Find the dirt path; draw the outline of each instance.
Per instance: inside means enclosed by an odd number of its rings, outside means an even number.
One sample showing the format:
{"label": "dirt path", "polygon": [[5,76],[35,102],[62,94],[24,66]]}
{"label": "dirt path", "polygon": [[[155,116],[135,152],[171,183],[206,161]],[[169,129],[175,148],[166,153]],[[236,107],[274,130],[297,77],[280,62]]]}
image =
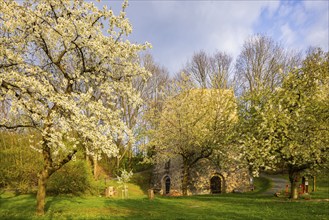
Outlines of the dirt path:
{"label": "dirt path", "polygon": [[261,174],[261,176],[265,178],[270,179],[272,183],[272,187],[263,194],[272,195],[273,195],[278,192],[282,192],[280,191],[285,190],[287,184],[289,184],[289,181],[280,177],[274,176],[276,175],[271,175]]}

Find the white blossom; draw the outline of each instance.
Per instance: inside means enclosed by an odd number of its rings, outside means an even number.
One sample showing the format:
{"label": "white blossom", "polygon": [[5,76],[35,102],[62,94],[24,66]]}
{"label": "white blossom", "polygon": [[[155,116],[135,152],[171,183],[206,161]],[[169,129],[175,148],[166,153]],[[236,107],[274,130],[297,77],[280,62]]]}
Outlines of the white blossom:
{"label": "white blossom", "polygon": [[[125,125],[120,116],[122,110],[114,108],[116,97],[125,95],[130,104],[137,105],[141,102],[139,95],[132,87],[131,78],[138,76],[145,77],[149,74],[144,68],[140,67],[137,58],[140,51],[150,47],[149,43],[141,44],[132,44],[127,40],[121,39],[121,31],[125,35],[129,35],[132,31],[132,27],[124,11],[128,4],[125,0],[123,4],[123,10],[116,17],[112,10],[98,9],[92,2],[74,1],[65,0],[61,1],[53,1],[43,0],[18,2],[6,0],[0,2],[0,100],[10,100],[10,118],[1,118],[0,126],[31,126],[41,132],[42,140],[38,145],[44,150],[48,147],[57,161],[72,150],[76,149],[78,144],[83,144],[89,154],[98,154],[102,152],[109,156],[117,156],[119,152],[113,140],[115,136],[121,136],[134,142],[133,134]],[[109,24],[108,28],[104,31],[105,24]]]}

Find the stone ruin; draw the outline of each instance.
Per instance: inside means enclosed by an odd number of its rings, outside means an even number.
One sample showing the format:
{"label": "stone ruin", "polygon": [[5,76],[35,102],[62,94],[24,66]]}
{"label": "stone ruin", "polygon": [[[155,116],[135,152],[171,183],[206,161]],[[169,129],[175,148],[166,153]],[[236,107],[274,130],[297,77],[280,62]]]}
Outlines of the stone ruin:
{"label": "stone ruin", "polygon": [[[214,194],[236,192],[245,192],[253,189],[252,182],[247,168],[242,168],[241,164],[232,166],[228,169],[222,169],[211,160],[205,158],[198,161],[190,170],[188,188],[188,195]],[[177,157],[169,160],[168,162],[156,165],[153,174],[152,183],[154,192],[161,195],[176,196],[182,195],[182,190],[183,164],[181,158]]]}

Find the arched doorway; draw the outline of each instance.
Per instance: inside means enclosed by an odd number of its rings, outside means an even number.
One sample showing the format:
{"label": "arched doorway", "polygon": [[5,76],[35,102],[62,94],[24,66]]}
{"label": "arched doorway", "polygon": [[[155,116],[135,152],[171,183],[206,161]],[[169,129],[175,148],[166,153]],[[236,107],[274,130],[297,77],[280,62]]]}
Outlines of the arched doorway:
{"label": "arched doorway", "polygon": [[210,185],[211,193],[213,194],[217,194],[221,193],[222,189],[221,188],[221,178],[218,176],[213,176],[210,181]]}
{"label": "arched doorway", "polygon": [[170,178],[171,177],[167,176],[165,178],[165,194],[169,194],[170,192],[170,187],[171,183]]}

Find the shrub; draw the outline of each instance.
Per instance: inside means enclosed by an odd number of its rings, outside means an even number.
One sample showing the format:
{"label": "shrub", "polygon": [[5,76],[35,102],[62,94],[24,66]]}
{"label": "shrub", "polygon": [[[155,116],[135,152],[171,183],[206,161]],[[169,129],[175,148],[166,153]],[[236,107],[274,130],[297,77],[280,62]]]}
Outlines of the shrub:
{"label": "shrub", "polygon": [[84,161],[78,160],[80,161],[71,161],[65,165],[51,176],[47,185],[47,192],[57,195],[60,194],[66,194],[79,195],[87,193],[93,193],[94,189],[94,183],[92,174],[90,166]]}
{"label": "shrub", "polygon": [[37,174],[42,167],[42,155],[30,147],[30,144],[35,144],[39,140],[37,134],[30,132],[0,132],[0,164],[1,162],[0,171],[0,188],[8,190],[13,190],[18,194],[35,192],[36,190],[38,180],[37,179]]}

